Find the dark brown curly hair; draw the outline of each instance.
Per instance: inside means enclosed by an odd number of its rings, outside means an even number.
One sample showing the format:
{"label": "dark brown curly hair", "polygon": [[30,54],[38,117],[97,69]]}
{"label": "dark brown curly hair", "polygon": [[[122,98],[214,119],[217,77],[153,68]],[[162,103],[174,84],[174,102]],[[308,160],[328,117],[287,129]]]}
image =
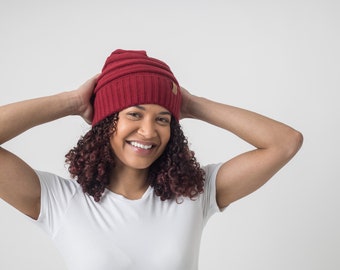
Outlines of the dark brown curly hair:
{"label": "dark brown curly hair", "polygon": [[[150,167],[148,176],[148,180],[151,186],[154,187],[155,194],[159,196],[161,200],[174,199],[178,199],[182,196],[193,199],[199,194],[203,192],[205,177],[204,171],[200,166],[195,157],[194,152],[189,149],[187,140],[178,121],[172,118],[170,125],[171,134],[170,139],[163,153]],[[80,138],[76,146],[65,155],[71,177],[76,179],[81,186],[83,191],[94,197],[95,201],[99,201],[110,180],[109,177],[111,170],[115,165],[115,157],[110,144],[110,137],[114,135],[118,119],[118,113],[115,113],[100,122]]]}

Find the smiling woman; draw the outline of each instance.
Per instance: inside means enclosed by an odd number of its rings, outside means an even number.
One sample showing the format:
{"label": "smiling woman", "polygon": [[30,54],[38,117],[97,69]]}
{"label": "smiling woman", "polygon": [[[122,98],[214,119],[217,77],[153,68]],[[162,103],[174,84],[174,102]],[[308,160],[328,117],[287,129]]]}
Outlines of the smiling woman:
{"label": "smiling woman", "polygon": [[[149,57],[145,51],[116,50],[107,58],[101,74],[92,78],[75,90],[52,96],[10,104],[0,108],[0,127],[0,143],[4,143],[30,128],[69,115],[78,115],[93,126],[65,156],[72,179],[65,179],[52,173],[35,170],[9,151],[0,147],[0,197],[29,217],[49,234],[65,259],[69,269],[166,269],[194,270],[198,268],[198,257],[202,232],[208,220],[213,214],[221,211],[230,204],[258,189],[293,157],[302,144],[302,135],[291,127],[253,112],[192,95],[179,84],[169,67],[162,61]],[[231,132],[252,145],[255,149],[218,164],[199,165],[194,153],[190,150],[179,121],[184,118],[197,119]]]}

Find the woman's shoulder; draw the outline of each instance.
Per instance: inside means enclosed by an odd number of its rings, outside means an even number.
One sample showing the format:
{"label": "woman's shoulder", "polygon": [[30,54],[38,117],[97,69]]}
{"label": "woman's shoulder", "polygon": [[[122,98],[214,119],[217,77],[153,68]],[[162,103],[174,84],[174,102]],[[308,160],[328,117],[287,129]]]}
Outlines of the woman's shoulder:
{"label": "woman's shoulder", "polygon": [[80,186],[76,181],[69,178],[66,178],[61,176],[54,173],[49,172],[45,171],[35,170],[39,178],[40,183],[43,190],[55,193],[59,192],[65,194],[67,193],[74,194]]}
{"label": "woman's shoulder", "polygon": [[219,169],[221,167],[222,163],[210,163],[212,164],[207,164],[200,167],[205,171],[206,180],[215,179]]}

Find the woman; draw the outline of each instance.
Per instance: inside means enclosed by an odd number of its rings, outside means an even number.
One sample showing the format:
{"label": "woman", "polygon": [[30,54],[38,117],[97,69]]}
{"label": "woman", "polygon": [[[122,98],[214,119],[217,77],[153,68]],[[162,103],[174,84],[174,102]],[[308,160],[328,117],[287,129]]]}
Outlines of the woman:
{"label": "woman", "polygon": [[[258,114],[193,95],[179,85],[171,70],[164,62],[147,56],[146,51],[134,51],[116,50],[107,59],[101,74],[92,78],[75,90],[51,96],[10,104],[0,108],[0,144],[4,143],[32,127],[70,115],[79,115],[92,125],[92,129],[81,138],[78,143],[66,156],[70,174],[77,181],[65,179],[53,174],[34,170],[18,157],[0,147],[0,197],[32,219],[49,234],[64,257],[69,269],[197,269],[200,239],[203,228],[210,216],[259,188],[267,181],[295,155],[302,143],[302,135],[291,127]],[[189,146],[178,121],[184,118],[198,119],[231,132],[254,146],[255,150],[244,153],[220,164],[209,164],[201,168]]]}

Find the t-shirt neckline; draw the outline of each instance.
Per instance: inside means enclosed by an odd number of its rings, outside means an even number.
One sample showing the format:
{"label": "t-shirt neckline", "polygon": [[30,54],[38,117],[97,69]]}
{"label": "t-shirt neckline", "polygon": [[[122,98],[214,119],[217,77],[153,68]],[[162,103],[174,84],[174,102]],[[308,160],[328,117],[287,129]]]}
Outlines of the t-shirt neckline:
{"label": "t-shirt neckline", "polygon": [[137,199],[131,199],[127,198],[124,196],[120,194],[114,192],[107,188],[105,189],[106,191],[105,193],[112,197],[123,201],[130,202],[138,202],[142,201],[146,198],[147,198],[150,193],[152,192],[153,188],[149,185],[148,187],[141,197]]}

